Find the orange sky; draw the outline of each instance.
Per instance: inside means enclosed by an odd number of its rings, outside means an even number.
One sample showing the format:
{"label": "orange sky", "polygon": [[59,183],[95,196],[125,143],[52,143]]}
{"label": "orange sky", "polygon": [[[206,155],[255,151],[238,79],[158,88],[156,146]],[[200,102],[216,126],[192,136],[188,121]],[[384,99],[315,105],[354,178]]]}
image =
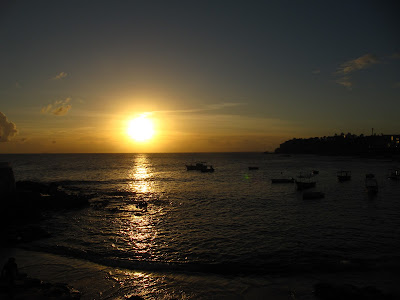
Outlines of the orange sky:
{"label": "orange sky", "polygon": [[[399,19],[390,5],[364,3],[362,7],[355,3],[290,2],[224,3],[205,2],[201,5],[191,1],[174,2],[164,1],[149,2],[125,1],[116,3],[104,1],[76,3],[53,1],[45,1],[39,5],[34,1],[9,1],[2,9],[0,17],[0,153],[169,152],[189,152],[272,151],[286,140],[296,137],[328,136],[341,133],[370,134],[372,126],[376,133],[399,134],[398,113],[400,109],[400,46],[398,37]],[[155,134],[149,142],[136,142],[127,135],[128,121],[143,114],[153,119]]]}

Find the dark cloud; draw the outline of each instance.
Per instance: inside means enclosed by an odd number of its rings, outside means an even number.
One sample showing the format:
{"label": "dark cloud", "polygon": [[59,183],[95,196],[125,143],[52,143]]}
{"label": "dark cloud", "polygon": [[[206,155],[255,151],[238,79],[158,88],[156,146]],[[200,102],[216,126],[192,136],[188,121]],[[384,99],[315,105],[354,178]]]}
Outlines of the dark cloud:
{"label": "dark cloud", "polygon": [[8,121],[7,117],[1,112],[0,113],[0,142],[8,142],[12,138],[18,133],[18,131],[15,124],[12,122]]}

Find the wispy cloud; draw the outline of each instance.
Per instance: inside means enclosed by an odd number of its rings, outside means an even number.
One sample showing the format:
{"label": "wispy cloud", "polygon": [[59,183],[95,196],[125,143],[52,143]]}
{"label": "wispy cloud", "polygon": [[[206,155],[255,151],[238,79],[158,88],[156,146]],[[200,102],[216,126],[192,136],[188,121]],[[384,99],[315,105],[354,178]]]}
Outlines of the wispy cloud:
{"label": "wispy cloud", "polygon": [[12,122],[8,121],[6,115],[1,112],[0,113],[0,142],[8,142],[12,138],[18,133],[18,131],[15,124]]}
{"label": "wispy cloud", "polygon": [[68,76],[68,73],[64,72],[60,72],[60,73],[53,77],[52,79],[55,80],[59,80],[64,78]]}
{"label": "wispy cloud", "polygon": [[341,64],[334,74],[334,75],[339,76],[343,76],[335,81],[335,82],[340,85],[344,86],[350,90],[353,85],[350,75],[357,71],[364,69],[381,62],[378,57],[372,54],[366,54],[355,59],[347,61]]}
{"label": "wispy cloud", "polygon": [[245,103],[229,102],[226,102],[222,103],[210,104],[200,108],[196,108],[183,110],[172,110],[156,111],[152,111],[155,113],[193,113],[200,112],[213,111],[220,110],[226,108],[240,106],[245,105]]}
{"label": "wispy cloud", "polygon": [[318,69],[316,69],[312,71],[312,74],[316,74],[314,75],[319,74],[322,72]]}
{"label": "wispy cloud", "polygon": [[40,111],[44,114],[52,114],[58,116],[62,116],[68,113],[68,112],[72,107],[70,103],[71,99],[69,97],[63,100],[58,100],[53,103],[43,107]]}
{"label": "wispy cloud", "polygon": [[358,70],[364,69],[374,64],[380,63],[378,57],[372,54],[366,54],[362,56],[353,60],[348,61],[340,65],[340,66],[337,71],[338,74],[348,74]]}
{"label": "wispy cloud", "polygon": [[349,76],[345,76],[336,80],[336,83],[345,87],[351,89],[351,88],[353,85],[353,83],[351,81]]}
{"label": "wispy cloud", "polygon": [[397,82],[393,84],[393,88],[400,88],[400,82]]}

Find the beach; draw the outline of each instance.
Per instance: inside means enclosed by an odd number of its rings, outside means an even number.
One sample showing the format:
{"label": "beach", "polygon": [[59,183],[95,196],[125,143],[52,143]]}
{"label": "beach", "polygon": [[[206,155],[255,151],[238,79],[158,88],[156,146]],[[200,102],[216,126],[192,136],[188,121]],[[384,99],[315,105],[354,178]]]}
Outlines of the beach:
{"label": "beach", "polygon": [[[240,299],[245,300],[268,299],[320,299],[315,296],[315,284],[323,282],[338,286],[343,285],[352,285],[358,287],[373,287],[393,297],[400,296],[400,288],[398,284],[398,275],[396,271],[380,271],[346,272],[312,274],[308,273],[291,276],[287,274],[272,276],[250,280],[216,276],[206,277],[201,274],[165,273],[153,273],[109,267],[85,261],[52,254],[24,250],[17,248],[1,248],[2,266],[6,257],[15,257],[20,271],[26,273],[31,277],[40,279],[46,282],[67,284],[80,292],[82,300],[97,299],[128,299],[133,296],[139,296],[145,299],[205,299],[201,291],[203,285],[211,285],[215,295],[208,299]],[[175,290],[164,289],[160,290],[154,290],[154,281],[159,285],[160,281],[169,282],[174,282]],[[228,295],[222,293],[225,286],[232,290],[232,284],[236,285],[236,291]],[[193,294],[185,292],[189,285]]]}

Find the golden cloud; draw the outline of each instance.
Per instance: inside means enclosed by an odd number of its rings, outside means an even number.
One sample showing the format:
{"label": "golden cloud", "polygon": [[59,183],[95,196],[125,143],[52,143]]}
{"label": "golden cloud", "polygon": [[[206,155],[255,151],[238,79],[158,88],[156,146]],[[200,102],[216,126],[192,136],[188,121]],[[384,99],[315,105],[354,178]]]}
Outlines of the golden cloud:
{"label": "golden cloud", "polygon": [[52,114],[58,116],[62,116],[68,113],[68,111],[73,107],[68,103],[72,100],[69,97],[64,100],[58,100],[51,104],[49,104],[41,109],[41,112],[44,114]]}
{"label": "golden cloud", "polygon": [[0,142],[8,142],[12,138],[18,133],[18,131],[15,124],[12,122],[8,121],[7,117],[1,111],[0,114]]}
{"label": "golden cloud", "polygon": [[362,56],[353,60],[348,61],[340,65],[339,70],[338,68],[337,73],[346,74],[359,70],[364,69],[374,64],[375,64],[379,63],[379,59],[375,55],[371,54],[366,54]]}
{"label": "golden cloud", "polygon": [[54,77],[52,78],[55,80],[59,80],[64,78],[68,76],[68,73],[64,72],[61,72]]}

